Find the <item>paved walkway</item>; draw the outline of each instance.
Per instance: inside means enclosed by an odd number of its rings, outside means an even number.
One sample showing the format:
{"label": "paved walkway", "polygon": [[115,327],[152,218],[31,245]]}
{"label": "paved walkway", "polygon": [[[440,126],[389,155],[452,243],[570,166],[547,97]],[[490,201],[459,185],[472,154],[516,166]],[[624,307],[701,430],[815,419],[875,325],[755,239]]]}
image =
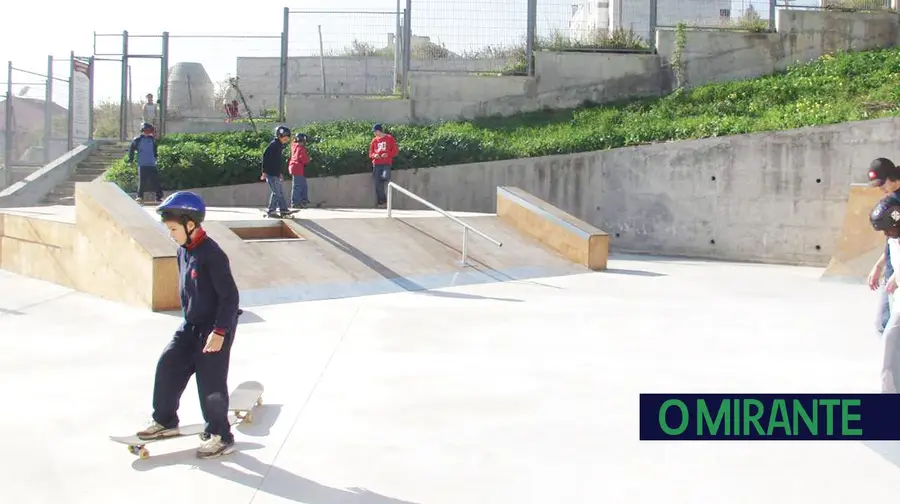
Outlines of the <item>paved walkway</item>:
{"label": "paved walkway", "polygon": [[[0,427],[6,435],[0,465],[4,501],[12,503],[148,503],[175,502],[348,504],[710,503],[871,502],[896,498],[900,483],[900,446],[849,442],[793,443],[639,443],[636,395],[645,391],[809,392],[877,391],[881,346],[870,328],[875,296],[862,286],[817,281],[820,269],[621,257],[610,260],[611,272],[432,291],[255,307],[245,313],[233,354],[231,383],[257,379],[266,385],[265,403],[254,424],[238,429],[239,452],[213,462],[194,459],[195,437],[152,444],[150,460],[139,460],[106,436],[133,432],[147,420],[155,359],[179,321],[175,316],[136,310],[0,271],[0,395],[7,403]],[[182,422],[196,422],[200,417],[193,380],[182,402]]]}

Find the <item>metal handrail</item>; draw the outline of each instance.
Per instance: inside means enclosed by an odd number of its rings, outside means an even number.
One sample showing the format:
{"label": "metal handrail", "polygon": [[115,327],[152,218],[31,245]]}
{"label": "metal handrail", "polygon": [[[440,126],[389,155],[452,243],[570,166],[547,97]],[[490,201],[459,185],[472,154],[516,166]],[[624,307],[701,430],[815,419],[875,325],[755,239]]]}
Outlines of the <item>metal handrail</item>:
{"label": "metal handrail", "polygon": [[468,232],[470,231],[478,235],[499,247],[502,247],[502,242],[498,241],[479,230],[447,212],[421,197],[402,187],[393,182],[388,182],[386,190],[387,194],[387,217],[392,219],[392,189],[404,194],[424,205],[438,212],[463,227],[463,239],[461,263],[463,266],[467,266],[468,250]]}

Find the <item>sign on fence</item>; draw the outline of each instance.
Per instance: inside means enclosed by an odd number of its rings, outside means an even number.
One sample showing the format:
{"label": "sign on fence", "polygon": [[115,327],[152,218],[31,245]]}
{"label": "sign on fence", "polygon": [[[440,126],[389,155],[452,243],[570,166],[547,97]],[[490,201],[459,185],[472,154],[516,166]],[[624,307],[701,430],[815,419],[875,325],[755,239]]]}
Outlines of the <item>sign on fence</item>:
{"label": "sign on fence", "polygon": [[72,96],[73,100],[71,105],[72,109],[72,134],[74,143],[79,144],[90,140],[90,110],[91,106],[90,87],[90,78],[91,72],[90,64],[76,58],[72,60],[73,70],[73,81],[71,85],[73,88]]}

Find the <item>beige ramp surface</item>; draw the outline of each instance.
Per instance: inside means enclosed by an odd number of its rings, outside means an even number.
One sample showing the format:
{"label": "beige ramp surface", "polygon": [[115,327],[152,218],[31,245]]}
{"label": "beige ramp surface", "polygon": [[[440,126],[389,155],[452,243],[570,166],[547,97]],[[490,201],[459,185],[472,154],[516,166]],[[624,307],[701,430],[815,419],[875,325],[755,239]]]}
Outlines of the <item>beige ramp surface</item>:
{"label": "beige ramp surface", "polygon": [[885,238],[883,234],[873,230],[869,221],[870,212],[885,195],[881,190],[862,184],[855,184],[851,186],[846,207],[845,218],[834,248],[834,253],[821,278],[855,281],[865,281],[872,267],[884,250]]}

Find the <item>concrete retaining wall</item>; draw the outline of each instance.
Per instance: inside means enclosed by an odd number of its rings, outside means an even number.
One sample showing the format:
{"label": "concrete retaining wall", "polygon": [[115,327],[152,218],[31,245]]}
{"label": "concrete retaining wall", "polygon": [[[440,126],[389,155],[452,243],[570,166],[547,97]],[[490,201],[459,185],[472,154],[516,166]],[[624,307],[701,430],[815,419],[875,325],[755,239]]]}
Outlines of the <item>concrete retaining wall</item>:
{"label": "concrete retaining wall", "polygon": [[[495,115],[507,115],[546,108],[570,108],[588,101],[607,102],[665,94],[672,90],[673,79],[669,61],[675,49],[675,30],[662,28],[656,32],[658,54],[568,53],[541,52],[535,53],[535,77],[508,77],[428,72],[410,72],[410,100],[328,98],[293,92],[286,97],[287,117],[290,124],[297,125],[309,122],[352,119],[393,123],[430,122],[444,120],[462,120]],[[895,13],[857,13],[809,10],[783,10],[777,10],[777,33],[749,33],[705,30],[688,32],[683,57],[687,87],[697,86],[711,82],[743,79],[770,74],[796,62],[805,62],[839,50],[860,50],[897,45],[900,34],[900,17]],[[278,72],[277,58],[238,58],[238,73],[244,93],[252,109],[277,108]],[[289,90],[301,90],[306,78],[298,62],[289,63]],[[185,125],[179,131],[197,130]]]}
{"label": "concrete retaining wall", "polygon": [[67,152],[47,165],[35,171],[26,177],[0,192],[0,208],[19,207],[31,206],[39,203],[57,186],[69,179],[79,163],[87,159],[96,148],[96,142],[90,142],[75,147],[72,151]]}
{"label": "concrete retaining wall", "polygon": [[[900,117],[812,128],[669,143],[575,154],[399,171],[393,174],[392,180],[449,211],[494,212],[497,186],[516,186],[609,233],[612,250],[711,258],[825,266],[831,256],[841,224],[851,182],[863,182],[868,163],[877,156],[900,159]],[[372,176],[367,174],[310,179],[310,200],[332,207],[374,207]],[[198,190],[212,205],[263,206],[267,200],[267,187],[261,183]],[[419,208],[417,204],[398,194],[395,200],[399,208]]]}

